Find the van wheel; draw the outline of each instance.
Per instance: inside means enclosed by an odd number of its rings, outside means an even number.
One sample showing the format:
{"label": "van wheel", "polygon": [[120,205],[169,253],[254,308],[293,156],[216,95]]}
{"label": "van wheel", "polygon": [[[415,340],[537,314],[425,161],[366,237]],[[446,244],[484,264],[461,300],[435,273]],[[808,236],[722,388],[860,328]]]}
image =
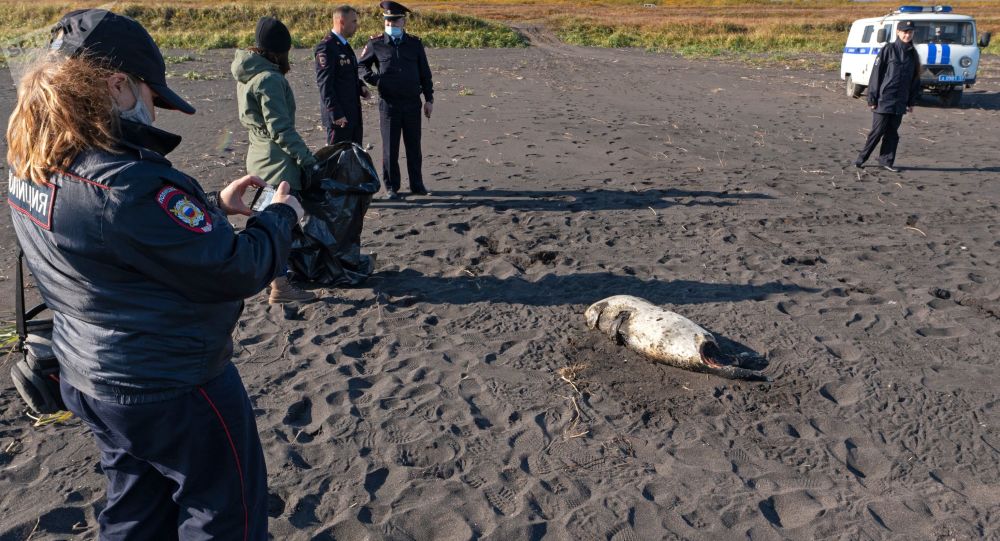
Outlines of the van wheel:
{"label": "van wheel", "polygon": [[952,89],[940,95],[941,102],[944,106],[951,107],[959,107],[961,99],[963,95],[963,89],[960,87],[952,87]]}
{"label": "van wheel", "polygon": [[848,75],[846,79],[846,93],[848,97],[855,98],[859,98],[863,93],[866,87],[863,85],[855,84],[853,80],[851,75]]}

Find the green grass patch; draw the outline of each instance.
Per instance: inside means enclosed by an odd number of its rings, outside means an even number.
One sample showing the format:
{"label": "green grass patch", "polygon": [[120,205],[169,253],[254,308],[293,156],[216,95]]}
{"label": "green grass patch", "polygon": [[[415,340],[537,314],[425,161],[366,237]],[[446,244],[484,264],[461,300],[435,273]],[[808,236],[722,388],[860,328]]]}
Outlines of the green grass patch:
{"label": "green grass patch", "polygon": [[196,60],[194,56],[188,55],[181,55],[177,56],[171,55],[164,55],[164,60],[167,65],[171,65],[183,63]]}
{"label": "green grass patch", "polygon": [[195,71],[191,70],[181,74],[181,78],[182,77],[188,80],[196,81],[201,80],[212,80],[220,78],[216,76]]}
{"label": "green grass patch", "polygon": [[783,24],[765,27],[755,27],[733,22],[724,22],[701,24],[690,22],[668,23],[650,27],[627,26],[616,26],[579,19],[567,18],[556,22],[555,31],[560,40],[575,45],[601,47],[634,47],[657,51],[669,51],[696,57],[745,54],[836,53],[842,50],[847,31],[842,28],[850,26],[850,21],[834,21],[824,25],[801,24]]}
{"label": "green grass patch", "polygon": [[17,343],[18,337],[14,323],[10,323],[0,326],[0,347],[5,349],[10,347]]}

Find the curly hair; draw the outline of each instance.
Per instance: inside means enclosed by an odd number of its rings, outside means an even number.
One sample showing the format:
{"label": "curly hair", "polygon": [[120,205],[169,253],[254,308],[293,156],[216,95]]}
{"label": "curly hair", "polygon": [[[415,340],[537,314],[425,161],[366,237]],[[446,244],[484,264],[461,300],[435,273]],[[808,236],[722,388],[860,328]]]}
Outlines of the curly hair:
{"label": "curly hair", "polygon": [[7,160],[13,174],[20,178],[42,184],[54,171],[68,168],[79,153],[86,149],[114,150],[119,138],[120,126],[106,80],[115,72],[85,57],[68,58],[51,53],[39,61],[24,74],[17,89],[17,102],[9,120],[6,133],[8,144]]}

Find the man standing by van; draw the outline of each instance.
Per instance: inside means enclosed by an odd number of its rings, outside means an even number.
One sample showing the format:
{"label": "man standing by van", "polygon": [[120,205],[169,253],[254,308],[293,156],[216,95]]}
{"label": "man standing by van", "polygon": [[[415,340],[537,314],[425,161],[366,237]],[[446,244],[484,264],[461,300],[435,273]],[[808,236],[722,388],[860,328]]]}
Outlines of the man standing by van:
{"label": "man standing by van", "polygon": [[903,115],[912,111],[920,89],[920,72],[921,66],[918,54],[912,43],[914,28],[912,21],[901,21],[896,28],[897,39],[893,42],[885,45],[876,59],[868,86],[868,104],[873,113],[873,124],[864,147],[854,163],[860,169],[881,140],[881,147],[878,161],[882,168],[891,172],[898,172],[894,165],[899,138],[898,131]]}

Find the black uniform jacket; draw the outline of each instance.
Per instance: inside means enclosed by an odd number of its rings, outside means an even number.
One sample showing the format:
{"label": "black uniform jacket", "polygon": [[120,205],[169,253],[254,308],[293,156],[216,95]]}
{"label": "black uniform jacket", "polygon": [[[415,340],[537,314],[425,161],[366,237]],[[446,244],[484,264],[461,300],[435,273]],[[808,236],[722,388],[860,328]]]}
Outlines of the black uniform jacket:
{"label": "black uniform jacket", "polygon": [[868,91],[868,104],[876,106],[875,113],[904,115],[908,106],[912,107],[918,98],[920,90],[920,80],[918,72],[920,63],[917,51],[911,44],[906,44],[898,40],[886,45],[880,52],[877,58],[870,77]]}
{"label": "black uniform jacket", "polygon": [[8,201],[16,234],[44,301],[54,314],[53,345],[64,381],[93,398],[127,404],[153,402],[178,396],[215,377],[229,364],[233,349],[231,335],[246,297],[256,294],[285,267],[296,217],[294,210],[283,204],[272,205],[248,222],[245,230],[237,235],[222,210],[210,203],[197,181],[173,168],[163,155],[181,142],[179,136],[124,120],[120,152],[82,151],[65,171],[53,173],[44,186],[10,176]]}
{"label": "black uniform jacket", "polygon": [[373,36],[365,46],[359,59],[359,70],[364,81],[377,87],[381,98],[391,103],[395,102],[402,103],[415,100],[419,101],[419,97],[422,93],[426,102],[433,102],[433,84],[429,65],[423,44],[418,37],[404,33],[398,45],[394,45],[392,39],[384,34]]}
{"label": "black uniform jacket", "polygon": [[361,114],[361,104],[360,91],[362,83],[359,77],[357,58],[350,44],[342,44],[340,40],[333,32],[329,32],[314,49],[316,79],[320,94],[323,125],[327,127],[332,126],[333,121],[345,117],[352,123],[360,122]]}

